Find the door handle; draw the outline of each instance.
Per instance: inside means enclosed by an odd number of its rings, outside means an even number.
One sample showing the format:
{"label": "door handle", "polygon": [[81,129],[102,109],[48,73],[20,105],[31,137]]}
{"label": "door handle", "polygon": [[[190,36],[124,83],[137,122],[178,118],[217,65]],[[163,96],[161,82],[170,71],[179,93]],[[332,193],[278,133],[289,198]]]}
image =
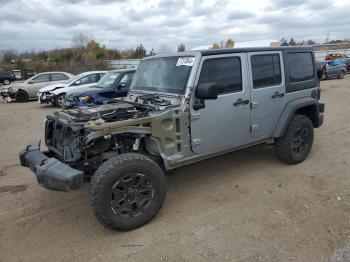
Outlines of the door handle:
{"label": "door handle", "polygon": [[233,106],[245,105],[249,103],[249,100],[244,100],[240,98],[235,102],[234,101]]}
{"label": "door handle", "polygon": [[270,97],[273,98],[284,97],[285,94],[283,93],[276,92]]}

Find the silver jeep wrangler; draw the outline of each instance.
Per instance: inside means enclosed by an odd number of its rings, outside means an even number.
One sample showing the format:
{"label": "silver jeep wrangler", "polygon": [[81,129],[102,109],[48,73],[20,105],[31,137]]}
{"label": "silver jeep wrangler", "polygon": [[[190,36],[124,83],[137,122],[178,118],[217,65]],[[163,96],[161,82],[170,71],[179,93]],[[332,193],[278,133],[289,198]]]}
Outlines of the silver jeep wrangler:
{"label": "silver jeep wrangler", "polygon": [[146,224],[158,213],[164,202],[166,191],[166,180],[164,173],[168,170],[230,152],[262,143],[274,144],[277,158],[289,164],[297,164],[306,159],[312,147],[314,136],[314,130],[323,124],[324,104],[319,102],[320,93],[313,49],[308,47],[276,48],[225,49],[197,51],[149,57],[141,61],[133,80],[127,97],[96,107],[58,111],[47,115],[45,126],[45,142],[49,151],[40,152],[40,141],[35,141],[20,152],[20,160],[22,165],[30,168],[36,175],[40,185],[52,190],[67,191],[79,189],[84,180],[90,181],[90,193],[92,209],[98,220],[106,227],[119,230],[130,230]]}

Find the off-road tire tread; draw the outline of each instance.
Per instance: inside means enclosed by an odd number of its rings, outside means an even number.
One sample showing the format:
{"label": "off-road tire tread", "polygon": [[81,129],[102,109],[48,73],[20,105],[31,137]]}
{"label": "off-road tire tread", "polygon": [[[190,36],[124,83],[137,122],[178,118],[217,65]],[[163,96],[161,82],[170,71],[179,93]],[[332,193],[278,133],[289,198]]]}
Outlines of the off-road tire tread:
{"label": "off-road tire tread", "polygon": [[[292,155],[291,146],[290,147],[291,142],[290,141],[294,134],[295,130],[301,123],[306,122],[309,126],[310,124],[311,130],[309,130],[313,133],[313,125],[310,119],[307,117],[303,115],[295,114],[290,122],[286,131],[283,137],[279,138],[276,139],[274,147],[276,157],[283,162],[290,164],[296,164],[300,163],[305,160],[304,159],[298,160],[294,159]],[[311,144],[305,158],[306,158],[309,153],[311,150],[313,142],[313,134],[312,135]]]}
{"label": "off-road tire tread", "polygon": [[[112,158],[102,164],[96,171],[92,177],[90,182],[89,193],[90,203],[92,210],[96,217],[99,222],[105,227],[112,230],[125,231],[137,228],[148,223],[158,214],[164,203],[165,196],[165,192],[163,192],[164,197],[163,198],[161,204],[154,214],[145,222],[129,228],[125,228],[114,225],[112,221],[105,215],[105,213],[98,204],[101,197],[97,192],[101,191],[105,181],[108,177],[106,174],[117,166],[125,164],[129,164],[134,161],[146,161],[161,172],[164,175],[162,170],[157,163],[148,157],[144,155],[136,153],[125,153]],[[164,190],[166,187],[165,177],[163,182],[164,184]]]}

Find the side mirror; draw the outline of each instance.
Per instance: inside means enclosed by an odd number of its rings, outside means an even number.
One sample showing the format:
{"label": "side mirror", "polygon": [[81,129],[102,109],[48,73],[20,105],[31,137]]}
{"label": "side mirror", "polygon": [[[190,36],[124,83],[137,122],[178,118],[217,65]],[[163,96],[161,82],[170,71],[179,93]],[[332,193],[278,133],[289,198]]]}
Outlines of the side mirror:
{"label": "side mirror", "polygon": [[200,99],[216,99],[220,90],[220,87],[215,83],[204,83],[198,85],[196,91],[196,97]]}
{"label": "side mirror", "polygon": [[76,80],[78,81],[74,82],[75,85],[80,85],[81,81],[80,80]]}
{"label": "side mirror", "polygon": [[120,89],[126,87],[126,84],[124,83],[119,83],[117,88]]}

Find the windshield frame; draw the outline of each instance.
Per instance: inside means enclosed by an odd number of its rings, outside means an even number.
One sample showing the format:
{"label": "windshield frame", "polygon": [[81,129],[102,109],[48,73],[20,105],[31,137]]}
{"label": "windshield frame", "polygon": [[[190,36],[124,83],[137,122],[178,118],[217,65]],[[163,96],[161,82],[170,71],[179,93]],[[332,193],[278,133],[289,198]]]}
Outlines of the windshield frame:
{"label": "windshield frame", "polygon": [[[187,88],[191,79],[191,76],[196,63],[198,59],[196,55],[197,54],[185,52],[183,54],[175,53],[177,54],[163,55],[159,55],[146,58],[141,61],[136,71],[130,87],[130,91],[128,92],[141,93],[149,93],[153,94],[155,93],[173,95],[171,96],[185,95],[187,92]],[[175,58],[178,59],[182,57],[193,57],[194,59],[194,63],[190,68],[187,73],[186,80],[182,89],[178,89],[178,92],[171,92],[170,93],[169,88],[163,88],[163,90],[161,90],[157,87],[148,87],[148,89],[135,88],[137,87],[133,85],[135,80],[136,81],[135,77],[143,63],[151,60],[162,59],[167,59],[167,58],[171,59]]]}

